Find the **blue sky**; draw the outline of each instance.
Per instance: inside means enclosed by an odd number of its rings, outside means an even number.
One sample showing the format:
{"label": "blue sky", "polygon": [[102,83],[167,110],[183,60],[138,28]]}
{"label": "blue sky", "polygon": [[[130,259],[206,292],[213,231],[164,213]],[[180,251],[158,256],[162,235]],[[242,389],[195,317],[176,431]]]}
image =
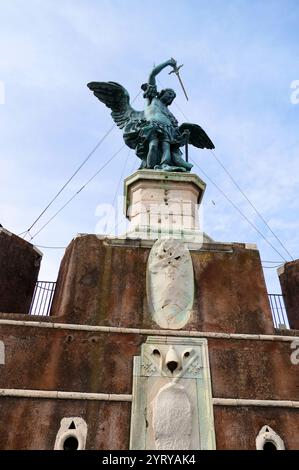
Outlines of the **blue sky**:
{"label": "blue sky", "polygon": [[[28,0],[2,0],[0,20],[0,88],[5,92],[0,109],[1,166],[0,179],[0,223],[15,234],[25,231],[57,191],[111,126],[111,119],[107,108],[95,99],[85,85],[90,81],[117,81],[126,87],[132,97],[138,93],[153,65],[172,57],[184,64],[182,75],[191,100],[186,101],[173,74],[161,73],[160,85],[174,87],[177,92],[177,108],[173,105],[172,110],[180,122],[186,121],[181,111],[193,122],[200,124],[215,143],[217,155],[295,258],[299,256],[298,228],[299,144],[298,129],[299,105],[291,102],[292,82],[299,79],[298,61],[299,37],[299,3],[295,1],[199,0],[142,2],[133,0],[108,1]],[[36,245],[66,246],[77,233],[94,233],[98,222],[96,207],[103,203],[112,204],[117,189],[122,194],[121,174],[128,175],[139,166],[136,156],[131,153],[124,168],[128,150],[124,150],[33,240]],[[209,182],[205,197],[204,230],[216,240],[257,243],[263,260],[283,261]],[[240,208],[289,261],[287,255],[234,186],[209,151],[192,150],[191,155],[203,169]],[[115,129],[31,232],[36,232],[122,144],[121,131]],[[45,249],[40,276],[44,280],[55,280],[63,250]],[[269,291],[278,293],[279,287],[275,269],[264,269]],[[141,94],[133,105],[138,109],[143,109]],[[196,167],[195,172],[205,179]]]}

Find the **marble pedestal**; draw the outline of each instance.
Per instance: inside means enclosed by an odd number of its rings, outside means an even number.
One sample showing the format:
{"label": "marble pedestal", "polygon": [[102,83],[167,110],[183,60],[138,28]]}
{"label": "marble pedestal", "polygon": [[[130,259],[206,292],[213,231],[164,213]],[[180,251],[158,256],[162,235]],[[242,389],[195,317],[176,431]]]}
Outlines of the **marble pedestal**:
{"label": "marble pedestal", "polygon": [[130,227],[126,235],[127,238],[139,238],[156,239],[165,236],[170,236],[188,241],[203,242],[203,234],[201,229],[200,216],[200,204],[202,200],[206,185],[197,175],[175,172],[171,173],[148,170],[139,170],[125,179],[124,185],[125,195],[125,215],[131,222]]}

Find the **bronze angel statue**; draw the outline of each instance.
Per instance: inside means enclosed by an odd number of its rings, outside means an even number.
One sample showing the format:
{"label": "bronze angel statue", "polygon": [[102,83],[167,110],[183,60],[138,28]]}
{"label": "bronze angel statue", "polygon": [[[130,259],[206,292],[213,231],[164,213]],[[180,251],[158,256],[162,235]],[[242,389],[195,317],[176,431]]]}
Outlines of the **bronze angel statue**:
{"label": "bronze angel statue", "polygon": [[186,123],[179,125],[177,120],[168,108],[176,96],[174,89],[167,88],[157,92],[156,77],[165,67],[170,66],[177,71],[177,63],[173,58],[153,68],[149,76],[148,82],[142,85],[143,97],[148,101],[144,111],[137,111],[130,105],[130,97],[126,89],[116,82],[91,82],[87,86],[101,102],[111,109],[111,116],[119,128],[123,130],[123,137],[126,145],[135,150],[136,155],[142,160],[140,169],[151,169],[163,171],[178,171],[189,172],[193,165],[182,158],[181,147],[188,143],[198,148],[214,149],[214,145],[203,129],[196,124]]}

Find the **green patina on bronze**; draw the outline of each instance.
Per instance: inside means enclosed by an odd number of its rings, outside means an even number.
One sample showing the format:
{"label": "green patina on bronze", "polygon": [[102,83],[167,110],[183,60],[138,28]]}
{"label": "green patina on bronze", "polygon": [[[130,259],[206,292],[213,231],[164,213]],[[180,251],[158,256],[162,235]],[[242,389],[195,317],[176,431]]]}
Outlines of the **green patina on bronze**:
{"label": "green patina on bronze", "polygon": [[196,124],[186,123],[179,125],[177,119],[168,109],[177,95],[173,89],[167,88],[157,92],[156,77],[166,66],[171,66],[176,74],[179,68],[175,60],[171,59],[153,68],[147,82],[141,86],[146,103],[145,111],[137,111],[130,105],[130,96],[126,89],[116,82],[92,82],[87,85],[98,99],[111,109],[111,116],[119,128],[123,130],[123,137],[127,146],[134,150],[136,154],[142,161],[140,169],[153,169],[161,171],[179,171],[190,172],[193,165],[182,158],[181,147],[189,143],[198,148],[214,149],[214,145],[203,129]]}

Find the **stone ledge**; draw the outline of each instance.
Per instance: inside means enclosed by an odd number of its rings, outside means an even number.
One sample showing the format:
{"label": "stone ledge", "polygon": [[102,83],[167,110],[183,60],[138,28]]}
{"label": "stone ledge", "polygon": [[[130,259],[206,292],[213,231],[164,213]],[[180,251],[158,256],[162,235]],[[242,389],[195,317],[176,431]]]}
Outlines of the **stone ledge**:
{"label": "stone ledge", "polygon": [[2,227],[0,227],[0,233],[2,232],[10,236],[13,236],[14,234],[6,229]]}
{"label": "stone ledge", "polygon": [[293,342],[297,336],[265,335],[253,334],[245,334],[214,332],[202,332],[191,330],[171,330],[128,328],[92,325],[72,324],[52,322],[53,317],[46,317],[50,319],[44,322],[45,321],[18,320],[0,319],[0,327],[2,325],[21,326],[43,328],[49,328],[65,330],[90,331],[102,333],[131,334],[136,334],[152,336],[166,336],[175,337],[180,336],[198,338],[202,338],[242,340],[280,341],[283,342]]}
{"label": "stone ledge", "polygon": [[[82,400],[111,401],[132,402],[132,394],[94,393],[82,392],[66,391],[44,390],[12,389],[0,389],[0,397],[27,398],[61,399]],[[217,398],[213,397],[212,402],[213,406],[237,406],[241,407],[245,406],[266,407],[282,407],[298,409],[299,407],[299,401],[283,400],[265,400],[251,399],[229,398]]]}
{"label": "stone ledge", "polygon": [[114,394],[92,393],[81,392],[63,391],[52,391],[38,390],[16,389],[0,389],[0,397],[29,398],[59,399],[84,400],[109,401],[119,401],[132,402],[132,395],[126,394]]}
{"label": "stone ledge", "polygon": [[[203,251],[224,252],[224,251],[232,253],[235,248],[242,248],[244,249],[258,251],[256,245],[252,244],[236,242],[220,242],[212,240],[210,236],[203,232],[203,237],[211,240],[203,242],[203,244],[190,241],[186,241],[189,251]],[[129,247],[135,246],[141,248],[151,248],[157,239],[144,239],[140,237],[136,236],[136,238],[126,238],[125,234],[119,237],[110,236],[102,234],[90,234],[78,233],[73,239],[91,236],[95,236],[96,237],[107,245]]]}
{"label": "stone ledge", "polygon": [[[229,242],[216,242],[211,239],[211,241],[206,242],[198,244],[198,243],[191,241],[186,241],[189,250],[192,251],[227,252],[232,253],[234,248],[237,247],[246,249],[245,243]],[[132,238],[121,237],[119,238],[96,235],[99,239],[104,240],[104,243],[108,245],[117,246],[130,247],[134,246],[142,248],[151,248],[157,239],[144,239],[140,237]],[[203,234],[204,238],[211,238],[204,232]]]}
{"label": "stone ledge", "polygon": [[250,399],[218,398],[213,398],[212,401],[214,406],[243,406],[248,407],[246,406],[271,407],[280,407],[295,408],[299,408],[299,401],[279,400],[260,400]]}

